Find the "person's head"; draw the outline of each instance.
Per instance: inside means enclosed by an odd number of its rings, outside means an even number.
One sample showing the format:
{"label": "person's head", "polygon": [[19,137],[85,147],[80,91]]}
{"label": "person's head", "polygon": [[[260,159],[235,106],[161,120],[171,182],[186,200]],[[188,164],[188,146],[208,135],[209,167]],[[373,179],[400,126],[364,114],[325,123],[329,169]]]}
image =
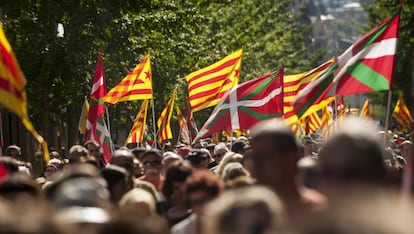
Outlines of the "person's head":
{"label": "person's head", "polygon": [[142,161],[145,175],[155,176],[159,176],[163,168],[162,161],[163,157],[161,151],[160,151],[156,149],[152,149],[147,151],[146,151],[143,156]]}
{"label": "person's head", "polygon": [[238,162],[230,162],[225,166],[221,175],[222,180],[226,183],[229,181],[236,179],[239,177],[246,176],[246,177],[250,176],[250,174],[243,166],[243,165]]}
{"label": "person's head", "polygon": [[156,215],[156,202],[154,198],[151,193],[143,189],[138,188],[134,188],[125,194],[119,202],[121,213],[133,216],[140,218]]}
{"label": "person's head", "polygon": [[187,162],[188,160],[192,166],[196,169],[207,169],[209,161],[209,157],[208,152],[205,151],[201,149],[192,149],[189,153],[186,158]]}
{"label": "person's head", "polygon": [[53,181],[57,179],[60,174],[60,169],[55,165],[51,163],[48,163],[44,168],[43,174],[47,182],[48,181]]}
{"label": "person's head", "polygon": [[67,157],[69,161],[70,164],[84,162],[86,158],[88,155],[88,150],[84,147],[80,145],[73,145],[70,149]]}
{"label": "person's head", "polygon": [[4,180],[0,182],[0,198],[14,201],[20,199],[28,198],[35,199],[39,199],[43,198],[43,194],[38,184],[28,175],[21,173],[16,173],[11,175]]}
{"label": "person's head", "polygon": [[229,151],[225,143],[221,142],[215,146],[213,156],[212,156],[214,160],[218,163],[220,163],[220,162],[226,153],[229,152]]}
{"label": "person's head", "polygon": [[6,154],[4,155],[9,156],[17,160],[22,160],[21,148],[19,146],[15,145],[10,145],[6,148],[5,153]]}
{"label": "person's head", "polygon": [[219,177],[213,172],[206,170],[195,170],[191,176],[187,178],[186,183],[187,188],[186,189],[187,198],[190,205],[193,211],[198,214],[201,214],[205,205],[210,201],[219,195],[222,191],[224,187],[223,183]]}
{"label": "person's head", "polygon": [[177,154],[171,151],[164,152],[162,162],[164,169],[167,169],[168,167],[176,162],[180,162],[183,161],[183,158]]}
{"label": "person's head", "polygon": [[177,154],[183,158],[186,158],[188,154],[191,150],[192,149],[188,146],[184,145],[180,145],[180,146],[176,148],[176,150]]}
{"label": "person's head", "polygon": [[252,152],[251,153],[250,162],[251,164],[252,176],[257,179],[258,184],[261,184],[273,187],[276,191],[280,189],[286,189],[288,184],[291,187],[294,182],[297,170],[296,165],[299,156],[298,145],[295,135],[289,126],[282,122],[274,120],[262,121],[251,129],[251,134],[252,138],[250,142]]}
{"label": "person's head", "polygon": [[231,151],[236,153],[243,154],[246,150],[246,149],[248,146],[248,144],[243,140],[238,140],[234,142],[231,147]]}
{"label": "person's head", "polygon": [[120,150],[116,150],[112,155],[110,162],[111,165],[115,165],[123,168],[128,171],[129,176],[133,176],[135,169],[134,158],[135,158],[133,154],[129,150],[123,149],[118,149]]}
{"label": "person's head", "polygon": [[242,234],[253,233],[284,233],[285,226],[283,205],[280,199],[272,191],[267,188],[259,186],[249,186],[251,187],[240,188],[226,191],[219,197],[206,206],[202,221],[203,233],[238,233]]}
{"label": "person's head", "polygon": [[55,150],[54,150],[49,153],[50,157],[50,159],[59,159],[60,161],[61,158],[60,153]]}
{"label": "person's head", "polygon": [[110,200],[115,203],[119,202],[124,195],[131,189],[132,189],[128,181],[129,174],[128,173],[125,169],[119,166],[115,165],[107,165],[106,167],[101,170],[101,173],[102,177],[106,180],[109,192],[110,192]]}
{"label": "person's head", "polygon": [[98,142],[94,140],[90,140],[84,143],[84,147],[88,150],[88,154],[93,156],[97,158],[100,158],[100,146]]}
{"label": "person's head", "polygon": [[148,150],[142,147],[138,147],[131,150],[131,151],[137,160],[138,159],[142,164],[142,158],[144,154],[144,153]]}
{"label": "person's head", "polygon": [[217,174],[221,177],[222,177],[223,172],[226,165],[232,162],[236,162],[243,163],[243,155],[242,155],[238,153],[232,152],[227,152],[223,157],[217,168],[216,173]]}
{"label": "person's head", "polygon": [[326,188],[332,188],[340,186],[357,184],[372,185],[378,185],[384,182],[386,172],[385,167],[383,162],[384,158],[384,151],[381,140],[378,136],[375,123],[371,122],[366,119],[350,118],[342,120],[342,125],[338,127],[337,131],[333,136],[329,138],[319,152],[319,158],[318,162],[319,166],[321,185]]}
{"label": "person's head", "polygon": [[161,191],[165,198],[168,204],[172,206],[178,206],[183,205],[184,201],[185,189],[185,182],[188,177],[193,173],[193,169],[191,165],[186,162],[180,162],[175,162],[166,169],[165,178],[163,185],[162,183]]}

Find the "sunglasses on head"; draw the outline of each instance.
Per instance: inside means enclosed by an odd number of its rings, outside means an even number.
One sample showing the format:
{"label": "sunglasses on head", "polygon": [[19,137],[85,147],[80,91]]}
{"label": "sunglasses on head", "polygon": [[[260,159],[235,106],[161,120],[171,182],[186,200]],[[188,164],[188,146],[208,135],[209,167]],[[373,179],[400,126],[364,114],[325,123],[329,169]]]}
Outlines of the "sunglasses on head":
{"label": "sunglasses on head", "polygon": [[153,161],[146,161],[142,163],[146,166],[156,166],[161,165],[161,161],[157,160]]}

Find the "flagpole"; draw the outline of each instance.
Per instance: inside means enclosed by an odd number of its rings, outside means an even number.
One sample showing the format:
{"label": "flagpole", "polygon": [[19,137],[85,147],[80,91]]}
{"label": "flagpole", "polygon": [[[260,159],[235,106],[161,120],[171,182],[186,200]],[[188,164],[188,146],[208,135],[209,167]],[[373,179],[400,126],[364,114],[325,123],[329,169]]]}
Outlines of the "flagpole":
{"label": "flagpole", "polygon": [[391,88],[388,92],[387,110],[386,112],[385,129],[385,133],[388,130],[389,126],[390,113],[391,109],[391,101],[392,95],[392,91]]}
{"label": "flagpole", "polygon": [[105,106],[106,116],[107,121],[107,125],[109,133],[111,133],[110,123],[109,116],[109,112],[107,106]]}
{"label": "flagpole", "polygon": [[158,133],[156,131],[155,115],[154,100],[155,99],[151,99],[152,112],[153,126],[153,133],[155,134],[154,137],[154,146],[153,146],[156,150],[157,148],[157,139]]}

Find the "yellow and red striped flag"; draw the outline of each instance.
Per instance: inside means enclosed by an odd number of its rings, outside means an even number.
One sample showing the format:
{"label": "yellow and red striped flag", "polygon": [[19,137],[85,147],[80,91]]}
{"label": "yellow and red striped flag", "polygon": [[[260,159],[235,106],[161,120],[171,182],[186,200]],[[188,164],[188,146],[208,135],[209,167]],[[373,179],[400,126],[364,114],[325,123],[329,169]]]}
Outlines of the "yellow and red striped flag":
{"label": "yellow and red striped flag", "polygon": [[113,88],[102,99],[104,102],[114,104],[118,102],[127,101],[147,99],[153,99],[152,78],[150,60],[150,55],[148,54],[134,69]]}
{"label": "yellow and red striped flag", "polygon": [[413,122],[413,119],[411,114],[408,108],[405,103],[402,93],[399,93],[399,97],[394,109],[392,116],[393,114],[393,116],[396,120],[398,124],[400,129],[404,130],[408,130]]}
{"label": "yellow and red striped flag", "polygon": [[172,115],[174,105],[174,101],[176,94],[176,89],[174,89],[173,93],[165,108],[163,110],[157,122],[159,134],[158,132],[158,141],[161,142],[173,138],[171,128],[170,122]]}
{"label": "yellow and red striped flag", "polygon": [[149,100],[147,99],[142,103],[134,122],[133,126],[126,140],[125,146],[129,143],[142,143],[143,141],[146,126],[146,122],[148,105]]}
{"label": "yellow and red striped flag", "polygon": [[369,101],[367,98],[363,105],[360,112],[360,116],[363,117],[370,117],[369,108]]}
{"label": "yellow and red striped flag", "polygon": [[[328,61],[313,69],[307,72],[302,73],[293,75],[284,76],[283,86],[284,98],[283,97],[284,105],[284,118],[286,123],[292,126],[296,125],[298,121],[298,117],[294,111],[293,103],[298,93],[302,91],[309,83],[317,78],[323,74],[334,62],[334,57]],[[319,110],[334,99],[334,97],[331,97],[320,103],[310,106],[306,113],[301,116],[304,117],[314,112]]]}
{"label": "yellow and red striped flag", "polygon": [[332,124],[333,120],[332,122],[332,117],[330,112],[328,108],[328,105],[327,105],[322,108],[322,109],[321,128],[323,129],[327,128],[330,124]]}
{"label": "yellow and red striped flag", "polygon": [[188,91],[191,107],[192,105],[192,111],[195,112],[218,104],[222,96],[230,89],[236,86],[238,83],[241,65],[243,50],[241,49],[227,56],[221,60],[209,66],[197,71],[193,72],[185,77],[188,84]]}
{"label": "yellow and red striped flag", "polygon": [[317,111],[314,112],[300,119],[299,122],[302,126],[302,127],[305,131],[305,135],[313,133],[321,127],[322,123]]}
{"label": "yellow and red striped flag", "polygon": [[42,146],[45,160],[47,163],[49,160],[49,155],[47,143],[37,132],[34,128],[29,118],[27,111],[27,100],[25,88],[27,82],[25,77],[19,66],[18,62],[6,37],[1,24],[0,25],[0,98],[0,104],[2,105],[17,115],[21,120],[26,129],[29,131]]}

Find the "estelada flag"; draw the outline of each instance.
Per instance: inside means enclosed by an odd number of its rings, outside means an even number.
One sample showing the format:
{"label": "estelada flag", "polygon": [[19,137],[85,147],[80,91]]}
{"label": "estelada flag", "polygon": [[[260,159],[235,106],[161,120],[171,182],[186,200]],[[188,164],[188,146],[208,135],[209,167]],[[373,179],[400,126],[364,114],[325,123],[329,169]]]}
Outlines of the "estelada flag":
{"label": "estelada flag", "polygon": [[134,69],[113,88],[112,88],[102,100],[107,103],[115,104],[115,103],[123,101],[127,101],[147,99],[153,99],[152,78],[150,60],[150,55],[148,54]]}
{"label": "estelada flag", "polygon": [[221,98],[226,92],[238,84],[243,50],[241,49],[227,56],[221,60],[209,66],[194,72],[193,72],[185,77],[188,84],[188,91],[190,102],[192,109],[195,112],[218,104]]}

